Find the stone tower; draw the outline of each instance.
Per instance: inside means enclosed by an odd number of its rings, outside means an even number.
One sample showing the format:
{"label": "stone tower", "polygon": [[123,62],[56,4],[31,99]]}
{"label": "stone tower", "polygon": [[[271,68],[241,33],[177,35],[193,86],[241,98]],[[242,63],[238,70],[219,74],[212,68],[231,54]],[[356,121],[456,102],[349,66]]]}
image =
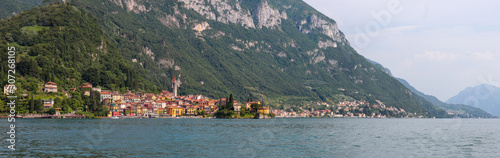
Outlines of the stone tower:
{"label": "stone tower", "polygon": [[172,82],[172,86],[174,95],[176,98],[178,95],[177,90],[181,83],[180,80],[176,80],[176,79],[175,75],[174,78]]}

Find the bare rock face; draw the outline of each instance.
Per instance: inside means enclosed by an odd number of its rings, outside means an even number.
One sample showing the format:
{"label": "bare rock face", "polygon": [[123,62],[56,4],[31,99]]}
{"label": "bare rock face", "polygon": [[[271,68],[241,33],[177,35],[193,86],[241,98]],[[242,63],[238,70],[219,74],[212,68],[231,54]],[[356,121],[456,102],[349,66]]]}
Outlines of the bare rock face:
{"label": "bare rock face", "polygon": [[193,30],[196,30],[197,32],[201,32],[207,29],[210,29],[210,27],[208,23],[209,22],[205,22],[198,24],[194,26]]}
{"label": "bare rock face", "polygon": [[259,28],[266,27],[270,28],[277,27],[281,24],[281,19],[286,19],[288,18],[286,12],[280,13],[279,10],[271,8],[266,0],[258,6],[254,13],[254,17],[258,23],[257,26]]}
{"label": "bare rock face", "polygon": [[228,1],[230,0],[210,0],[211,3],[219,14],[220,16],[217,17],[217,21],[219,21],[225,23],[229,23],[229,22],[252,28],[255,28],[253,19],[252,19],[249,11],[243,11],[239,3],[236,3],[234,7],[229,4]]}
{"label": "bare rock face", "polygon": [[151,59],[152,60],[154,61],[155,57],[155,55],[150,48],[146,47],[143,47],[142,49],[145,54],[148,55]]}
{"label": "bare rock face", "polygon": [[336,23],[332,23],[317,16],[318,15],[313,14],[307,19],[309,20],[303,20],[299,22],[298,21],[299,28],[302,33],[309,33],[314,30],[316,30],[326,35],[332,39],[334,41],[344,44],[349,44],[347,40],[344,35],[340,32]]}
{"label": "bare rock face", "polygon": [[[239,1],[231,0],[177,0],[183,3],[182,7],[193,10],[206,18],[210,20],[215,20],[226,24],[230,23],[239,24],[242,26],[249,28],[259,28],[266,27],[270,28],[279,27],[282,22],[282,19],[288,19],[287,13],[284,11],[281,12],[277,9],[272,8],[267,1],[261,2],[258,7],[254,9],[252,13],[248,10],[242,8]],[[137,13],[142,12],[146,12],[150,10],[146,9],[144,5],[140,5],[139,0],[109,0],[122,7],[126,7],[128,11],[133,11]],[[179,27],[179,19],[177,19],[173,16],[166,15],[166,16],[157,18],[166,26],[171,27]]]}
{"label": "bare rock face", "polygon": [[174,59],[160,59],[157,63],[158,67],[161,68],[170,68],[174,67],[175,63]]}
{"label": "bare rock face", "polygon": [[287,57],[287,55],[283,52],[279,52],[278,55],[280,57]]}
{"label": "bare rock face", "polygon": [[158,17],[157,19],[164,25],[170,28],[179,28],[180,26],[179,20],[173,15],[166,15],[163,17]]}
{"label": "bare rock face", "polygon": [[109,0],[112,2],[118,5],[123,8],[126,7],[127,12],[128,11],[132,11],[137,14],[141,13],[142,12],[149,12],[151,9],[146,8],[145,5],[140,4],[140,1],[142,0]]}
{"label": "bare rock face", "polygon": [[184,4],[183,8],[184,7],[187,9],[192,9],[198,13],[204,16],[208,19],[212,20],[216,20],[216,16],[209,5],[205,4],[205,0],[179,0],[179,2],[183,2]]}
{"label": "bare rock face", "polygon": [[138,2],[140,0],[124,0],[125,3],[127,8],[127,11],[132,11],[137,14],[138,14],[142,12],[148,12],[152,9],[148,9],[143,5]]}
{"label": "bare rock face", "polygon": [[180,2],[184,2],[184,7],[187,9],[192,9],[198,13],[206,17],[207,19],[214,20],[224,23],[231,23],[240,24],[243,26],[251,28],[255,28],[254,23],[249,11],[244,11],[241,7],[239,3],[237,3],[233,6],[227,1],[231,0],[211,0],[207,1],[203,0],[179,0]]}
{"label": "bare rock face", "polygon": [[332,47],[335,48],[337,47],[337,43],[330,40],[325,40],[327,41],[319,41],[318,46],[320,48],[324,49],[328,47]]}

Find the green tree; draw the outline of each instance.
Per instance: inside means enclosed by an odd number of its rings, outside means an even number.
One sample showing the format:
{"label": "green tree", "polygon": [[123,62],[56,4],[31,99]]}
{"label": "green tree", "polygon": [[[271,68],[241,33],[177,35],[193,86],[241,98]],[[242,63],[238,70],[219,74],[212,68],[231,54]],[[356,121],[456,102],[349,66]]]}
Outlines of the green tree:
{"label": "green tree", "polygon": [[32,113],[35,111],[35,100],[33,99],[33,95],[31,95],[31,98],[29,100],[29,105],[30,109],[29,112]]}
{"label": "green tree", "polygon": [[36,100],[35,103],[35,110],[39,112],[43,111],[44,109],[43,100],[40,98]]}
{"label": "green tree", "polygon": [[196,113],[198,114],[196,115],[203,115],[207,112],[204,110],[200,110],[202,111],[198,110]]}
{"label": "green tree", "polygon": [[6,112],[8,108],[6,104],[3,100],[0,100],[0,112]]}
{"label": "green tree", "polygon": [[51,107],[47,112],[48,114],[53,115],[56,113],[55,107]]}
{"label": "green tree", "polygon": [[231,93],[228,101],[226,104],[227,104],[227,109],[234,111],[234,101],[233,96]]}
{"label": "green tree", "polygon": [[89,82],[95,86],[99,85],[101,81],[101,74],[99,69],[95,67],[90,67],[83,73],[82,78],[84,80]]}
{"label": "green tree", "polygon": [[247,110],[245,105],[241,105],[240,112],[240,116],[245,116],[243,115],[247,114]]}
{"label": "green tree", "polygon": [[62,107],[62,103],[61,99],[57,97],[57,98],[54,99],[54,103],[53,107],[60,108]]}
{"label": "green tree", "polygon": [[251,111],[255,113],[259,112],[257,111],[261,109],[262,109],[262,105],[257,103],[253,103],[252,105],[251,103],[251,108],[252,110]]}

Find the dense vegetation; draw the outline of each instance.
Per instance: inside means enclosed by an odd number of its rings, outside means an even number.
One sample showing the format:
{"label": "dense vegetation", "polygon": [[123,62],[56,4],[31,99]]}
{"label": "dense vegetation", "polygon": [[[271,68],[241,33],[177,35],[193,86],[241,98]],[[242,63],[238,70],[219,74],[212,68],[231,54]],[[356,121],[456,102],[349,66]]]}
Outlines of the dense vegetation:
{"label": "dense vegetation", "polygon": [[[68,90],[82,83],[89,82],[96,86],[100,86],[106,89],[117,90],[135,89],[146,90],[157,90],[159,89],[143,77],[145,73],[138,74],[141,70],[123,59],[121,53],[115,45],[107,40],[95,17],[84,10],[80,10],[73,6],[65,5],[52,5],[45,7],[38,7],[12,18],[0,21],[0,46],[2,50],[7,50],[7,46],[15,46],[18,52],[17,65],[17,69],[24,78],[21,82],[20,90],[29,90],[35,92],[38,90],[35,84],[51,81],[58,83],[62,90]],[[2,86],[6,84],[5,72],[0,75],[2,82]],[[6,60],[2,62],[5,63],[0,66],[1,70],[7,70]],[[4,58],[6,54],[4,52],[1,57]]]}
{"label": "dense vegetation", "polygon": [[[130,90],[136,90],[159,91],[160,89],[148,80],[144,69],[138,65],[132,65],[124,60],[120,52],[113,43],[110,43],[104,35],[95,17],[84,10],[68,5],[61,4],[42,7],[38,7],[14,17],[0,21],[0,49],[5,50],[12,46],[16,47],[17,57],[16,62],[18,92],[31,95],[26,104],[17,107],[19,113],[34,112],[53,112],[53,109],[44,111],[41,100],[51,98],[55,100],[54,108],[61,108],[65,112],[76,110],[95,112],[97,117],[105,115],[99,101],[99,94],[89,97],[80,95],[79,91],[70,94],[72,98],[63,97],[65,93],[46,94],[42,92],[44,83],[50,81],[58,83],[59,90],[69,91],[71,87],[75,88],[85,82],[89,82],[104,89],[125,91]],[[2,73],[8,69],[7,60],[2,60],[0,67]],[[2,86],[7,84],[6,72],[0,74]],[[2,59],[6,59],[6,53],[1,53]],[[0,106],[0,111],[7,110]]]}
{"label": "dense vegetation", "polygon": [[[326,35],[314,30],[306,35],[298,30],[297,22],[306,19],[314,13],[330,22],[335,23],[300,0],[269,1],[271,6],[280,10],[286,10],[289,19],[284,19],[278,28],[270,28],[254,29],[231,23],[227,24],[208,19],[191,10],[181,7],[183,4],[174,0],[151,0],[143,3],[151,10],[147,12],[128,11],[124,8],[108,0],[68,1],[70,5],[54,5],[34,9],[14,18],[0,22],[0,34],[4,44],[8,43],[19,47],[24,54],[19,56],[25,77],[22,90],[29,90],[32,82],[56,81],[66,88],[87,81],[107,89],[120,90],[132,89],[146,91],[156,91],[169,88],[173,76],[181,76],[180,94],[201,94],[214,98],[235,94],[234,98],[239,101],[249,97],[257,98],[276,108],[305,107],[314,107],[314,102],[326,102],[334,104],[342,100],[365,100],[374,104],[378,99],[388,105],[428,116],[440,113],[431,105],[416,99],[401,83],[375,67],[346,43],[320,50],[325,56],[325,62],[313,62],[313,57],[305,53],[318,48],[318,42],[330,39]],[[166,26],[158,19],[166,15],[172,15],[178,18],[179,26]],[[199,34],[190,28],[203,21],[209,22],[210,28]],[[241,1],[242,8],[251,11],[263,1]],[[245,42],[256,42],[254,47],[246,48]],[[338,64],[329,64],[328,60],[335,60]],[[278,55],[282,51],[286,56]],[[176,11],[186,16],[177,15]],[[236,47],[242,50],[231,49]],[[134,59],[137,63],[130,62]]]}

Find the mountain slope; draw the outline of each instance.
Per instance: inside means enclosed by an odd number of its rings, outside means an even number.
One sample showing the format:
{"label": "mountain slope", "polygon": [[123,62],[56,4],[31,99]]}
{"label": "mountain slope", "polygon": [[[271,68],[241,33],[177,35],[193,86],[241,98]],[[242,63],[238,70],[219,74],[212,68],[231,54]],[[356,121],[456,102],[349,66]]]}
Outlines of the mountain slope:
{"label": "mountain slope", "polygon": [[490,85],[486,84],[482,84],[474,87],[469,87],[460,92],[455,96],[446,101],[446,103],[455,104],[465,104],[477,107],[496,116],[500,116],[500,88]]}
{"label": "mountain slope", "polygon": [[296,105],[306,105],[312,102],[322,101],[334,104],[347,96],[357,100],[365,100],[373,104],[379,100],[390,106],[404,109],[409,112],[425,115],[445,116],[434,107],[413,96],[410,90],[393,78],[377,68],[354,50],[338,28],[335,21],[325,16],[300,0],[258,0],[254,1],[216,0],[209,1],[199,0],[150,0],[146,1],[136,0],[100,0],[74,1],[66,0],[66,2],[94,15],[99,23],[106,38],[129,63],[136,63],[149,72],[143,76],[163,89],[169,88],[173,76],[180,77],[182,84],[180,90],[181,94],[203,94],[210,97],[221,97],[232,93],[237,100],[244,100],[248,97],[257,98],[277,107]]}
{"label": "mountain slope", "polygon": [[[420,96],[423,99],[440,108],[445,110],[450,113],[454,113],[451,115],[463,118],[475,118],[479,117],[484,118],[489,118],[493,117],[492,115],[476,107],[460,104],[462,103],[456,104],[448,104],[441,101],[435,97],[434,96],[425,94],[419,91],[412,86],[405,80],[400,78],[396,78],[398,81],[404,85],[416,95]],[[382,66],[381,64],[371,60],[368,60],[371,62],[377,67],[382,70],[383,70],[388,74],[393,77],[390,70]]]}
{"label": "mountain slope", "polygon": [[[102,30],[95,17],[88,13],[73,6],[65,5],[51,5],[46,7],[37,7],[29,11],[25,11],[17,16],[4,20],[0,20],[0,48],[7,51],[7,47],[15,47],[17,52],[16,67],[19,77],[18,86],[20,91],[34,91],[41,89],[36,86],[49,81],[56,82],[63,89],[67,91],[84,82],[90,82],[96,86],[100,86],[106,89],[122,90],[131,89],[136,89],[158,91],[160,90],[148,77],[140,74],[146,74],[146,70],[137,64],[131,64],[122,57],[116,46],[105,37]],[[6,74],[0,74],[3,85],[7,84],[7,80]],[[7,60],[2,60],[1,70],[7,70]],[[6,54],[2,54],[2,59],[7,59]]]}

